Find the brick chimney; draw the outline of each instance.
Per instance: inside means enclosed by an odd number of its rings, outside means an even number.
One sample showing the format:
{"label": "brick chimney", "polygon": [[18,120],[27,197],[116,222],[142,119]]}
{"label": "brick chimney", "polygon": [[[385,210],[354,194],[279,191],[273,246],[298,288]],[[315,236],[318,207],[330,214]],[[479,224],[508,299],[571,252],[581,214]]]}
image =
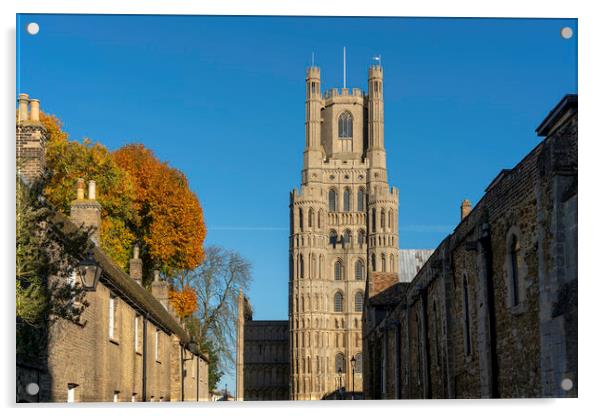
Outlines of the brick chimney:
{"label": "brick chimney", "polygon": [[468,216],[472,209],[472,206],[469,200],[467,199],[466,199],[462,202],[461,207],[461,221],[467,216]]}
{"label": "brick chimney", "polygon": [[154,279],[151,285],[151,292],[154,297],[165,307],[165,309],[171,312],[169,305],[169,288],[167,282],[161,279],[160,275],[158,270],[154,270]]}
{"label": "brick chimney", "polygon": [[38,179],[43,171],[45,166],[45,154],[46,144],[48,140],[48,133],[46,129],[40,121],[40,102],[36,99],[30,99],[27,94],[19,94],[16,133],[17,171],[21,178],[27,182],[31,183]]}
{"label": "brick chimney", "polygon": [[71,210],[70,215],[73,222],[79,226],[90,227],[92,231],[90,238],[98,247],[100,240],[101,214],[102,207],[96,200],[96,186],[95,181],[89,181],[88,186],[88,197],[86,200],[84,193],[85,184],[83,179],[78,179],[77,184],[77,199],[71,203]]}
{"label": "brick chimney", "polygon": [[139,246],[135,244],[133,252],[133,257],[129,263],[129,273],[132,279],[134,279],[138,284],[142,285],[142,281],[143,265],[142,261],[139,257]]}

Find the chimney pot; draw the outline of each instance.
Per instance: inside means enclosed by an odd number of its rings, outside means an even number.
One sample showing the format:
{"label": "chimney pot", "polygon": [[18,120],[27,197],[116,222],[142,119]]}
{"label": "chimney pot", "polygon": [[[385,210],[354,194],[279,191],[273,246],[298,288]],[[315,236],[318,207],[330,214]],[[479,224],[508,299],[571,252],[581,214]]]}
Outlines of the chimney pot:
{"label": "chimney pot", "polygon": [[129,268],[129,273],[131,278],[135,280],[138,284],[142,285],[142,276],[143,272],[142,267],[143,266],[142,261],[139,257],[139,247],[136,243],[134,246],[133,258],[130,259]]}
{"label": "chimney pot", "polygon": [[23,94],[19,94],[18,101],[18,108],[19,106],[18,112],[19,116],[18,118],[19,122],[26,121],[28,120],[28,110],[29,98],[28,94],[21,93]]}
{"label": "chimney pot", "polygon": [[96,200],[96,185],[94,180],[90,180],[88,184],[88,199],[92,200]]}
{"label": "chimney pot", "polygon": [[472,209],[472,206],[469,200],[467,199],[466,199],[462,202],[461,207],[461,221],[467,216],[469,215]]}
{"label": "chimney pot", "polygon": [[39,116],[40,102],[38,99],[31,99],[30,102],[30,117],[31,121],[35,122],[39,122],[40,120]]}
{"label": "chimney pot", "polygon": [[77,180],[77,200],[83,200],[84,198],[84,188],[85,184],[84,180],[80,178],[80,179]]}

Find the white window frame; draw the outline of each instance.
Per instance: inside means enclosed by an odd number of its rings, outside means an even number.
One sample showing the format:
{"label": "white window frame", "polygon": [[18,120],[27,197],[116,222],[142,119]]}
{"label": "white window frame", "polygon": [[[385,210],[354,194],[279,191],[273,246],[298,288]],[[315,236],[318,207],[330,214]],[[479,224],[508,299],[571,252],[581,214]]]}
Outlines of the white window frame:
{"label": "white window frame", "polygon": [[116,325],[116,296],[110,294],[109,300],[108,333],[110,339],[116,339],[116,333],[115,329]]}

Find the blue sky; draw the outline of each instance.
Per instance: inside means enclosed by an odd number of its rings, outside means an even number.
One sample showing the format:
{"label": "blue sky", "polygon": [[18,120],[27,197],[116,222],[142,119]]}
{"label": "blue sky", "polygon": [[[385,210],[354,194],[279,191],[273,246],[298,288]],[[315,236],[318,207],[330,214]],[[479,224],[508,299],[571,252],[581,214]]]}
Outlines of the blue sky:
{"label": "blue sky", "polygon": [[[59,116],[73,139],[88,137],[115,149],[127,143],[142,142],[160,158],[186,173],[203,207],[208,230],[206,242],[238,251],[252,262],[254,279],[250,293],[256,319],[287,319],[288,217],[289,190],[299,185],[304,141],[304,74],[314,51],[316,64],[321,67],[323,88],[343,87],[342,48],[347,47],[347,86],[365,89],[371,56],[381,55],[384,69],[385,134],[390,184],[399,188],[400,248],[434,248],[458,223],[460,201],[467,197],[475,204],[498,171],[515,165],[539,140],[533,130],[564,94],[577,92],[577,19],[496,19],[138,16],[78,15],[20,15],[17,19],[17,93],[24,92],[41,99],[42,109]],[[34,20],[42,28],[37,36],[26,35],[25,25]],[[561,37],[559,30],[568,25],[575,34],[569,41]]]}

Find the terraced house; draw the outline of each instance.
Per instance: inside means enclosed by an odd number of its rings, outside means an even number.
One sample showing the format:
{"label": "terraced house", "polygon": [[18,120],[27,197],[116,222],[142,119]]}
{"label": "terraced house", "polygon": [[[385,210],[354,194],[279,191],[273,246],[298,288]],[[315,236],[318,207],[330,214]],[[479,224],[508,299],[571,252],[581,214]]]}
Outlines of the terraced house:
{"label": "terraced house", "polygon": [[[142,261],[136,248],[130,261],[129,274],[124,273],[99,247],[102,208],[96,199],[96,184],[91,180],[86,187],[82,179],[73,191],[74,198],[69,218],[57,213],[52,219],[64,230],[75,230],[82,226],[93,229],[90,238],[94,244],[89,257],[81,259],[86,271],[80,267],[72,277],[74,284],[81,281],[88,290],[84,296],[89,305],[83,312],[80,324],[61,320],[50,328],[46,357],[35,362],[17,359],[17,402],[51,401],[55,402],[192,401],[208,400],[208,359],[191,340],[189,334],[168,304],[168,283],[160,278],[158,272],[149,290],[142,286]],[[20,94],[17,129],[17,160],[21,162],[19,173],[24,184],[32,184],[43,170],[45,149],[49,135],[39,119],[39,101],[30,99],[26,94]]]}

